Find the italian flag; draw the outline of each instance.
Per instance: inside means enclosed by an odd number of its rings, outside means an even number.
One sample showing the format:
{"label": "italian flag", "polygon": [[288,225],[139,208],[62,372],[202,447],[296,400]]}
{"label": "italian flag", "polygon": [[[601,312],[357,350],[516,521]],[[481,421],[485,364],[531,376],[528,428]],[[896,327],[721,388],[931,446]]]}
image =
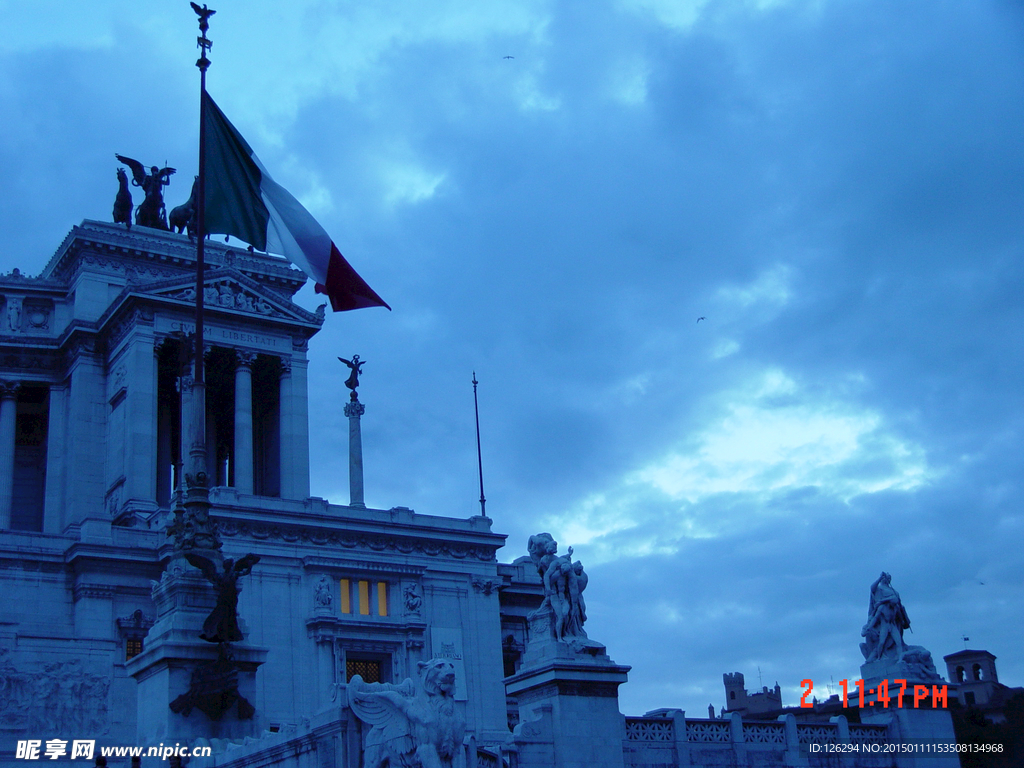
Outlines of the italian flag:
{"label": "italian flag", "polygon": [[316,281],[316,291],[327,295],[335,312],[375,306],[390,308],[347,262],[326,232],[307,210],[286,190],[274,181],[247,143],[208,94],[204,92],[205,148],[205,193],[204,228],[207,234],[232,235],[259,250],[279,252]]}

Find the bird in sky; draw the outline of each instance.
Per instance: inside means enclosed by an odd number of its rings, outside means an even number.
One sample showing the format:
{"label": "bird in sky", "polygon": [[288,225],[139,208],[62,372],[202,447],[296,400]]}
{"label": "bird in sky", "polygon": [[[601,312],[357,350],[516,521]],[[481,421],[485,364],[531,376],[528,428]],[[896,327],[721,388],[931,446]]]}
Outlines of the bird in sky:
{"label": "bird in sky", "polygon": [[516,57],[509,55],[507,55],[502,58],[504,59],[513,59]]}
{"label": "bird in sky", "polygon": [[697,318],[697,323],[698,323],[702,320],[703,320],[707,319],[703,316]]}

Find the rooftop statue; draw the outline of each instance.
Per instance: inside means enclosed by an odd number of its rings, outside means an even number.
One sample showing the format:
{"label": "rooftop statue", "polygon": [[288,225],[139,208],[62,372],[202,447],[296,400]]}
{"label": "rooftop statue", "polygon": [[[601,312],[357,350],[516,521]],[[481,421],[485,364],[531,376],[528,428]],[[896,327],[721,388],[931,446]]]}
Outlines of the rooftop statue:
{"label": "rooftop statue", "polygon": [[871,586],[867,622],[860,631],[865,640],[860,646],[866,665],[880,662],[906,670],[900,673],[905,677],[923,680],[940,680],[929,651],[921,646],[907,645],[903,638],[904,631],[910,628],[910,621],[899,594],[892,586],[890,573],[882,572]]}
{"label": "rooftop statue", "polygon": [[465,768],[464,746],[465,720],[455,709],[455,667],[447,659],[433,659],[419,664],[421,685],[415,686],[410,678],[401,684],[365,683],[359,675],[354,675],[347,688],[349,706],[361,720],[374,726],[366,736],[365,768],[393,768],[419,766],[423,768]]}
{"label": "rooftop statue", "polygon": [[164,230],[168,229],[165,206],[163,199],[163,187],[169,184],[169,177],[176,172],[174,168],[166,167],[160,169],[153,165],[148,175],[143,165],[136,160],[117,154],[117,159],[131,168],[133,176],[133,185],[142,188],[145,194],[145,200],[136,210],[136,224]]}
{"label": "rooftop statue", "polygon": [[126,224],[127,229],[131,229],[131,215],[133,207],[133,202],[128,183],[127,174],[123,168],[117,168],[117,176],[119,183],[119,190],[115,199],[113,210],[113,221],[116,223],[122,223]]}
{"label": "rooftop statue", "polygon": [[576,644],[588,638],[582,626],[586,620],[586,609],[583,592],[587,585],[588,578],[580,561],[571,562],[573,550],[569,547],[566,555],[557,556],[557,543],[549,533],[541,533],[529,537],[528,551],[542,579],[545,597],[537,613],[550,609],[553,615],[553,630],[556,641]]}
{"label": "rooftop statue", "polygon": [[356,390],[359,384],[358,378],[361,372],[361,368],[367,361],[361,361],[358,355],[353,355],[351,361],[340,357],[338,359],[349,367],[350,374],[344,385],[351,390],[351,399],[356,401],[357,397]]}
{"label": "rooftop statue", "polygon": [[239,593],[241,589],[237,582],[240,577],[249,574],[255,564],[259,562],[260,556],[249,553],[236,562],[231,558],[225,558],[220,571],[213,560],[193,552],[186,552],[185,557],[189,563],[202,571],[204,575],[217,589],[217,604],[204,623],[200,638],[209,642],[238,642],[244,639],[238,623],[237,605]]}
{"label": "rooftop statue", "polygon": [[198,176],[195,176],[190,196],[186,202],[172,209],[169,215],[169,225],[171,230],[180,234],[186,231],[190,239],[194,237],[197,224],[197,210],[196,205],[198,182]]}

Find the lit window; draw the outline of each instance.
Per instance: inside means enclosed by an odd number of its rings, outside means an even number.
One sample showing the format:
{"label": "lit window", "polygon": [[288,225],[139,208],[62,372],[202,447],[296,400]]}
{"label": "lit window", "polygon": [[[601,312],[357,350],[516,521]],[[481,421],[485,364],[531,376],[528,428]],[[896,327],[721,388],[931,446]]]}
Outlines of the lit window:
{"label": "lit window", "polygon": [[143,642],[141,638],[128,638],[126,641],[126,654],[125,661],[129,660],[140,654],[143,649]]}
{"label": "lit window", "polygon": [[340,581],[341,614],[352,614],[351,597],[351,588],[349,579],[343,577]]}
{"label": "lit window", "polygon": [[352,580],[345,578],[340,579],[341,614],[356,614],[363,616],[376,616],[387,617],[389,613],[389,586],[387,581],[372,582],[368,580]]}
{"label": "lit window", "polygon": [[358,585],[359,611],[360,615],[370,615],[369,587],[369,581],[359,580]]}

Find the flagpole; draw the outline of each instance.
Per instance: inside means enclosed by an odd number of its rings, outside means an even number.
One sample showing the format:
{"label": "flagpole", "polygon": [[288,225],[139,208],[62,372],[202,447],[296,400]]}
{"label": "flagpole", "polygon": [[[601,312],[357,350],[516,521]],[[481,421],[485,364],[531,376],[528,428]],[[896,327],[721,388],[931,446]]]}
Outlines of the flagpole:
{"label": "flagpole", "polygon": [[215,13],[204,4],[202,8],[192,1],[191,6],[198,16],[201,35],[196,41],[202,53],[196,63],[201,73],[199,159],[195,215],[196,219],[196,326],[194,340],[194,382],[192,400],[193,434],[189,453],[191,471],[185,474],[187,489],[184,511],[191,525],[182,527],[176,538],[176,548],[184,550],[219,550],[221,546],[218,535],[209,518],[209,479],[207,471],[206,410],[204,362],[204,350],[205,212],[206,73],[210,63],[207,53],[213,44],[206,34],[209,27],[208,19]]}
{"label": "flagpole", "polygon": [[474,370],[472,383],[473,385],[477,443],[478,457],[478,465],[480,492],[480,497],[479,501],[481,510],[480,516],[486,518],[484,488],[483,483],[482,460],[479,419],[479,414],[477,394],[477,388],[478,382],[475,377],[475,372]]}

